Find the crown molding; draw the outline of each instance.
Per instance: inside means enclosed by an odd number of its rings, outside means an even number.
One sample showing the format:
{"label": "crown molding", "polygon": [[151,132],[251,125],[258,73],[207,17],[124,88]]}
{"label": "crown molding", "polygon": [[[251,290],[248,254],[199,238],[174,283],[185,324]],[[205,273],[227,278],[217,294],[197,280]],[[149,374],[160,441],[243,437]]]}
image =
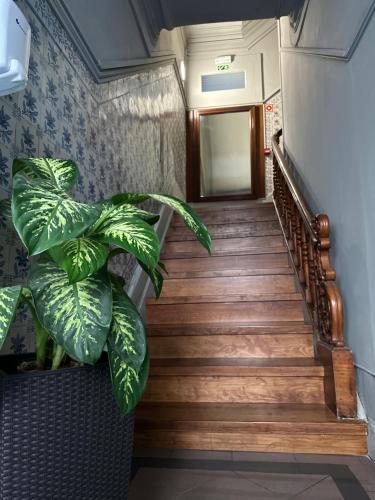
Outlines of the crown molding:
{"label": "crown molding", "polygon": [[254,21],[247,21],[243,22],[242,32],[246,47],[249,50],[258,43],[269,34],[273,31],[277,29],[277,21],[274,19],[264,19],[266,20]]}

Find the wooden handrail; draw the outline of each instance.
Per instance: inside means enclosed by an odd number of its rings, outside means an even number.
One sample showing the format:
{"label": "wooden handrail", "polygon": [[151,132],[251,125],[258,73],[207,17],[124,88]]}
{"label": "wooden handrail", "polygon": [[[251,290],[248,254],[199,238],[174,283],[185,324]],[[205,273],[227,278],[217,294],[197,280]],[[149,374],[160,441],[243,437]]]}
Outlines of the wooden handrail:
{"label": "wooden handrail", "polygon": [[313,323],[320,340],[336,347],[344,347],[343,326],[343,303],[340,291],[335,281],[336,273],[330,262],[330,228],[329,217],[325,214],[313,215],[298,186],[289,167],[279,144],[282,131],[281,129],[272,139],[274,175],[274,200],[277,213],[281,224],[288,248],[292,258],[311,317]]}
{"label": "wooden handrail", "polygon": [[302,217],[308,229],[313,240],[316,242],[316,237],[314,229],[314,224],[315,218],[308,206],[301,191],[293,178],[293,174],[283,154],[279,144],[282,133],[282,128],[272,137],[272,147],[274,155],[286,181],[291,194]]}

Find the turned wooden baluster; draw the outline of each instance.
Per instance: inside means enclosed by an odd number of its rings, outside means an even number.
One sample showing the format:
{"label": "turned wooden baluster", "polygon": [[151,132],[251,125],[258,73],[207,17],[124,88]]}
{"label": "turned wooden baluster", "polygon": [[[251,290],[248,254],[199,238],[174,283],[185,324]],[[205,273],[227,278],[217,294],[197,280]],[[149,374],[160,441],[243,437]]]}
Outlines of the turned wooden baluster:
{"label": "turned wooden baluster", "polygon": [[[312,319],[318,330],[321,339],[338,347],[344,346],[343,333],[343,305],[340,292],[335,282],[336,275],[335,271],[331,265],[329,257],[330,241],[329,237],[330,229],[328,216],[324,214],[313,217],[310,213],[304,200],[293,180],[287,164],[280,165],[275,154],[273,160],[274,170],[274,193],[275,203],[288,245],[306,301],[309,307]],[[276,135],[275,145],[278,143],[281,132]],[[278,150],[280,160],[281,150]]]}

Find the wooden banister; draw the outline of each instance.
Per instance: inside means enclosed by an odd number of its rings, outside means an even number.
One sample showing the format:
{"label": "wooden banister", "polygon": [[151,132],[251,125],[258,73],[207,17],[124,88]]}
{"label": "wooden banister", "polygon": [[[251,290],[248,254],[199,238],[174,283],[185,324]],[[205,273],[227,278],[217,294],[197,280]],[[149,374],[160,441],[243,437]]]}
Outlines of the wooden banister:
{"label": "wooden banister", "polygon": [[339,416],[354,417],[356,412],[354,373],[352,354],[345,346],[343,331],[344,325],[342,296],[336,281],[336,273],[330,262],[330,226],[329,217],[325,214],[314,215],[310,209],[297,183],[280,147],[280,138],[282,134],[282,129],[272,139],[273,158],[274,202],[288,248],[294,265],[316,334],[317,356],[323,359],[331,369],[332,389],[327,391]]}

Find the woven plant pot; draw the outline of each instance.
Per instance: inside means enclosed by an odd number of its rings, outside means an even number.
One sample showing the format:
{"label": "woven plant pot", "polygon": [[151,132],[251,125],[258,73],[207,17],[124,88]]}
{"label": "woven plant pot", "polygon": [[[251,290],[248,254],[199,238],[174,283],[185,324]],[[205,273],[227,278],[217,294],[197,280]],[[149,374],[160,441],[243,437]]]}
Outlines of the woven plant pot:
{"label": "woven plant pot", "polygon": [[131,465],[133,438],[133,414],[125,417],[120,414],[113,397],[108,367],[105,362],[93,367],[88,366],[41,372],[0,376],[0,499],[5,500],[67,500],[127,500]]}

